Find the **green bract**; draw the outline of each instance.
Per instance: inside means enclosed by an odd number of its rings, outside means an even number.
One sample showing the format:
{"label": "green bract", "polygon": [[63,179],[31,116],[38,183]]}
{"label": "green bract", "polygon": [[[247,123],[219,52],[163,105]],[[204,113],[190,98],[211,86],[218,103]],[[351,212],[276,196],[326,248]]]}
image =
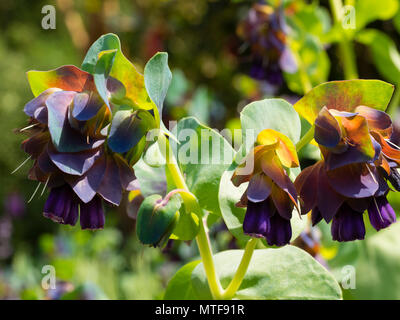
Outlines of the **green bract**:
{"label": "green bract", "polygon": [[146,198],[143,202],[138,212],[136,229],[139,240],[144,244],[156,246],[162,246],[169,238],[179,219],[179,213],[178,211],[181,205],[181,199],[179,195],[175,194],[169,199],[164,199],[159,195],[153,195]]}
{"label": "green bract", "polygon": [[313,124],[319,112],[323,107],[332,108],[341,111],[353,112],[357,106],[366,106],[380,110],[385,110],[392,96],[394,88],[391,84],[378,80],[347,80],[343,81],[333,81],[321,84],[314,88],[309,92],[293,106],[298,113],[310,123]]}

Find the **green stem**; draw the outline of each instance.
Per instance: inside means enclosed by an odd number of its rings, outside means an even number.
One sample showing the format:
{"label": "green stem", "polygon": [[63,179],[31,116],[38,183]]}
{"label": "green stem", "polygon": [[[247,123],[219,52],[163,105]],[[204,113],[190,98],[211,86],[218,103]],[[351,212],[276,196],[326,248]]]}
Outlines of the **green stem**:
{"label": "green stem", "polygon": [[257,238],[251,238],[246,245],[245,250],[238,268],[228,287],[223,293],[222,298],[225,299],[232,299],[239,288],[243,280],[246,273],[252,256],[258,240]]}
{"label": "green stem", "polygon": [[222,287],[220,283],[219,279],[216,273],[211,249],[211,245],[205,229],[204,223],[202,219],[198,222],[200,223],[200,227],[198,235],[196,237],[196,241],[198,246],[202,261],[205,271],[209,286],[213,298],[218,300],[223,299],[222,294]]}
{"label": "green stem", "polygon": [[343,7],[342,0],[330,0],[330,5],[335,23],[337,27],[342,29],[342,35],[341,39],[339,43],[339,49],[341,57],[343,62],[344,68],[344,74],[346,79],[357,79],[358,75],[356,61],[355,57],[353,44],[351,40],[341,26],[342,20]]}
{"label": "green stem", "polygon": [[199,217],[199,223],[200,227],[198,235],[196,236],[196,240],[205,271],[211,293],[214,299],[221,299],[222,289],[219,279],[217,276],[213,260],[211,245],[206,232],[202,217],[202,212],[197,200],[190,192],[187,186],[182,173],[178,165],[174,155],[170,147],[168,140],[162,132],[159,136],[158,141],[161,151],[166,159],[166,164],[177,188],[182,189],[187,192],[181,192],[181,195],[184,201],[186,207],[196,213]]}
{"label": "green stem", "polygon": [[387,113],[392,117],[395,115],[396,110],[398,107],[400,103],[400,84],[399,82],[396,86],[394,95],[393,96],[387,109],[386,112]]}
{"label": "green stem", "polygon": [[296,145],[296,151],[298,152],[305,146],[309,143],[311,142],[314,137],[314,126],[312,126],[300,140]]}

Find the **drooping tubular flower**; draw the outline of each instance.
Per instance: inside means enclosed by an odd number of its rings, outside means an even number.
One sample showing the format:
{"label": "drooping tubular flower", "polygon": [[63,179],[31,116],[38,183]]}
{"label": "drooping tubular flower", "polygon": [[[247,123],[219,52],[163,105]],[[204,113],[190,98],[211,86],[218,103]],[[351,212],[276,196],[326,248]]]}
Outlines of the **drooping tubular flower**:
{"label": "drooping tubular flower", "polygon": [[[80,215],[80,224],[83,229],[98,229],[104,226],[103,202],[119,205],[123,191],[137,189],[135,177],[132,167],[128,163],[124,153],[113,152],[107,142],[111,120],[111,108],[115,107],[110,101],[115,97],[122,98],[125,94],[125,87],[121,82],[111,77],[106,78],[106,86],[107,102],[102,98],[97,89],[92,75],[74,66],[64,66],[48,72],[30,71],[28,75],[32,90],[36,97],[25,105],[24,111],[30,117],[29,126],[22,131],[30,136],[22,144],[22,149],[29,154],[34,163],[29,173],[29,178],[44,183],[51,190],[44,208],[44,216],[63,224],[75,225]],[[118,127],[125,141],[130,141],[131,137],[124,135],[125,129],[135,121],[130,118],[130,124]]]}
{"label": "drooping tubular flower", "polygon": [[396,190],[400,191],[398,168],[400,164],[400,149],[390,142],[390,137],[392,133],[392,123],[390,118],[385,112],[364,106],[358,106],[351,111],[339,111],[333,108],[322,107],[315,121],[315,129],[314,138],[322,153],[323,159],[312,166],[305,169],[296,179],[295,185],[301,199],[301,210],[303,215],[311,211],[313,226],[323,219],[327,222],[332,221],[331,232],[334,240],[345,241],[364,239],[365,233],[365,227],[362,214],[367,210],[371,225],[377,230],[387,227],[397,219],[393,209],[387,201],[386,196],[389,191],[388,179]]}
{"label": "drooping tubular flower", "polygon": [[[299,164],[297,154],[294,146],[288,137],[278,132],[271,129],[265,129],[257,136],[257,144],[246,159],[235,171],[232,177],[233,184],[237,186],[245,182],[250,182],[240,201],[237,205],[243,207],[247,207],[243,225],[243,229],[246,234],[255,237],[264,237],[269,245],[273,245],[282,246],[289,243],[292,233],[290,221],[293,209],[297,204],[297,194],[294,185],[290,179],[284,167],[289,168],[297,167]],[[247,166],[254,164],[252,170]]]}
{"label": "drooping tubular flower", "polygon": [[287,43],[287,37],[288,29],[284,20],[284,16],[283,8],[274,8],[266,4],[260,3],[256,3],[249,11],[247,17],[238,25],[237,32],[239,36],[250,48],[251,67],[250,74],[254,78],[260,80],[265,80],[270,84],[274,86],[280,86],[283,81],[282,70],[291,73],[296,72],[297,66],[295,59]]}

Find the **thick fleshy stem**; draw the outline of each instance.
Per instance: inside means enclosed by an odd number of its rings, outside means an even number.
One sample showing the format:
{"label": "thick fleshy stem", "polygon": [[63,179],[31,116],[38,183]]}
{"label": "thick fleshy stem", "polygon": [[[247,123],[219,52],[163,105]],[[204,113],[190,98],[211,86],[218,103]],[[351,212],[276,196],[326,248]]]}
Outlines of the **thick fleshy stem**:
{"label": "thick fleshy stem", "polygon": [[252,256],[258,240],[257,238],[252,238],[247,242],[241,261],[237,270],[235,274],[227,288],[223,293],[222,298],[225,299],[232,299],[241,285],[248,268]]}
{"label": "thick fleshy stem", "polygon": [[[339,45],[340,54],[343,61],[344,67],[344,71],[345,79],[349,80],[352,79],[357,79],[358,75],[356,62],[353,45],[352,41],[349,38],[344,29],[342,35]],[[335,23],[339,27],[342,21],[343,11],[343,7],[342,0],[330,0],[330,5]]]}
{"label": "thick fleshy stem", "polygon": [[314,136],[314,132],[315,128],[313,125],[300,140],[300,141],[297,142],[296,147],[296,151],[298,152],[309,143],[313,140]]}
{"label": "thick fleshy stem", "polygon": [[211,293],[214,299],[222,299],[222,288],[215,269],[211,247],[209,239],[206,232],[204,222],[203,222],[201,209],[195,197],[190,192],[187,186],[182,173],[179,167],[171,149],[168,140],[162,132],[158,137],[158,141],[161,151],[165,157],[167,169],[168,169],[177,188],[182,189],[187,192],[181,192],[181,195],[187,208],[199,215],[199,223],[200,227],[198,235],[196,236],[196,240],[205,271]]}

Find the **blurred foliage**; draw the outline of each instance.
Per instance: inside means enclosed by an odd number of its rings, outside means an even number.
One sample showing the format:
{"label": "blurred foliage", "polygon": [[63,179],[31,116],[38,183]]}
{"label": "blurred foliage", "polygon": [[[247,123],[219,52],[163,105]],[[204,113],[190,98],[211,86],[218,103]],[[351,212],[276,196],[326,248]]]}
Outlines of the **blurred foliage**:
{"label": "blurred foliage", "polygon": [[[302,72],[309,75],[312,86],[327,80],[343,79],[341,62],[334,44],[340,37],[329,13],[329,1],[284,1],[288,4],[287,23],[291,30],[290,49],[305,63],[295,74],[284,73],[285,83],[274,89],[264,82],[249,77],[249,61],[243,50],[243,41],[236,33],[237,26],[246,16],[254,1],[234,0],[38,0],[2,0],[0,4],[0,75],[3,80],[0,89],[0,121],[2,152],[0,159],[0,199],[3,208],[0,212],[0,298],[35,299],[162,299],[168,281],[179,267],[197,258],[198,253],[194,244],[177,241],[169,242],[164,250],[142,247],[134,236],[135,221],[123,209],[107,208],[107,225],[103,231],[90,232],[55,224],[42,216],[42,207],[46,195],[35,197],[30,203],[26,204],[37,185],[27,178],[27,165],[13,174],[9,174],[27,157],[19,147],[22,138],[12,132],[26,125],[23,105],[32,98],[25,75],[28,70],[50,70],[62,64],[79,65],[89,45],[102,34],[112,31],[120,36],[124,53],[142,71],[146,61],[157,51],[167,51],[173,75],[163,114],[164,123],[192,114],[212,128],[240,129],[239,112],[248,102],[267,97],[282,97],[292,103],[303,93]],[[370,230],[366,241],[341,244],[328,242],[329,228],[317,230],[322,242],[320,252],[324,262],[340,280],[342,267],[349,264],[357,268],[356,290],[344,290],[344,297],[365,299],[400,298],[399,245],[399,225],[395,224],[386,231],[377,232]],[[371,10],[363,1],[356,1],[360,12],[370,12],[360,19],[353,34],[360,78],[374,78],[399,83],[400,12],[396,0],[380,2],[367,1],[383,10]],[[234,240],[218,217],[210,216],[211,238],[215,248],[221,250],[243,246]],[[49,4],[56,6],[56,30],[45,30],[41,28],[42,7]],[[52,265],[56,268],[57,290],[44,290],[41,285],[43,265]],[[301,152],[302,167],[311,164],[320,155],[312,145]],[[391,202],[396,211],[400,213],[400,196],[392,193]],[[303,134],[307,128],[302,124]]]}

